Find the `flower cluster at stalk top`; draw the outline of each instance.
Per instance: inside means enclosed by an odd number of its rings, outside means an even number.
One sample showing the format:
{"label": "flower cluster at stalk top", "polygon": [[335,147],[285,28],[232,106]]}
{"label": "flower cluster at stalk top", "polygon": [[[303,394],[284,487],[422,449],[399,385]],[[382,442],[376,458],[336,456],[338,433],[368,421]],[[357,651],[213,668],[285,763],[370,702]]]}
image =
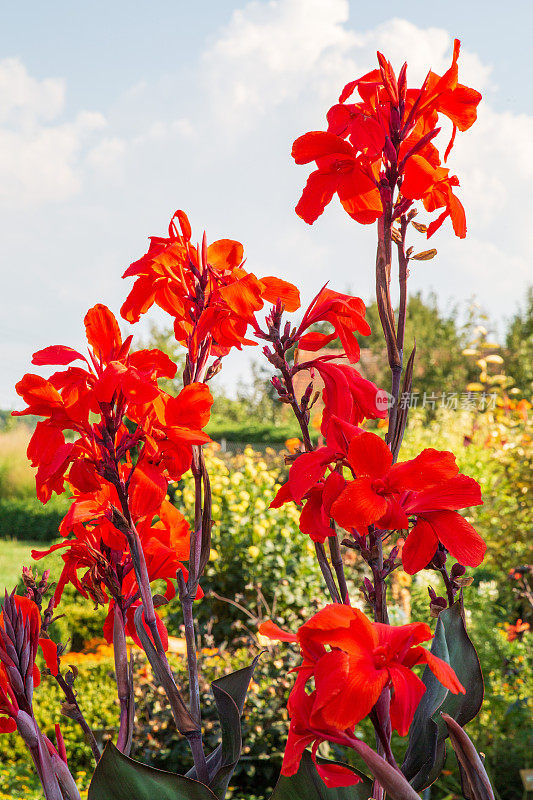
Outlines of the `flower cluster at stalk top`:
{"label": "flower cluster at stalk top", "polygon": [[171,219],[167,237],[152,237],[148,252],[129,267],[122,277],[136,276],[136,280],[121,309],[122,318],[135,323],[154,303],[173,317],[176,340],[187,347],[194,359],[208,343],[211,355],[224,356],[233,348],[242,349],[242,345],[255,345],[254,341],[246,338],[249,326],[255,327],[255,314],[263,308],[264,302],[276,303],[279,299],[288,311],[298,310],[300,303],[299,292],[292,284],[275,277],[258,278],[244,269],[244,251],[241,243],[230,239],[220,239],[207,246],[205,232],[201,246],[191,242],[192,230],[187,215],[180,209]]}
{"label": "flower cluster at stalk top", "polygon": [[[458,66],[460,42],[455,39],[451,67],[441,77],[430,70],[420,88],[409,88],[407,84],[407,64],[396,77],[391,64],[378,52],[379,67],[346,85],[340,94],[339,102],[327,112],[328,130],[305,133],[294,142],[292,154],[297,164],[317,163],[296,207],[297,214],[309,224],[313,224],[336,193],[347,214],[364,225],[374,222],[386,211],[392,220],[408,210],[416,200],[422,201],[425,210],[441,212],[426,228],[429,238],[449,216],[456,235],[462,238],[467,234],[464,208],[454,192],[460,181],[444,166],[455,141],[456,131],[467,131],[476,120],[481,93],[458,82]],[[434,141],[440,130],[441,116],[452,123],[451,137],[442,157]]]}

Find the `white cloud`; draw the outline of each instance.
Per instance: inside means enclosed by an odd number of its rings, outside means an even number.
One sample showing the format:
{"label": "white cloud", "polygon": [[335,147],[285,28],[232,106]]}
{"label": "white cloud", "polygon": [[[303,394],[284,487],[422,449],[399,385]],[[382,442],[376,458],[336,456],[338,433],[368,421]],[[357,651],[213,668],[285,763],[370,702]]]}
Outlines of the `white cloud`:
{"label": "white cloud", "polygon": [[46,121],[53,119],[63,110],[65,95],[65,83],[63,79],[50,78],[40,81],[30,76],[22,63],[17,58],[9,58],[0,61],[0,125],[15,122],[16,126],[25,128],[40,120]]}
{"label": "white cloud", "polygon": [[64,109],[65,97],[65,81],[51,78],[39,81],[29,75],[23,64],[17,58],[0,61],[0,203],[8,207],[34,207],[50,201],[63,201],[81,190],[85,150],[90,144],[95,134],[105,128],[106,122],[103,115],[97,112],[81,111],[70,121],[57,121]]}

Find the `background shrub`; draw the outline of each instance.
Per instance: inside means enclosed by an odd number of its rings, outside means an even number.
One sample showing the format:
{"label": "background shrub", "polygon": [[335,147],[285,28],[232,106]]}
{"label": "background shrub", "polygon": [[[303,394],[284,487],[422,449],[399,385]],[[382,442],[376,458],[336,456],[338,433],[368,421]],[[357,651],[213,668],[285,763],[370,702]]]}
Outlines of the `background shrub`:
{"label": "background shrub", "polygon": [[36,497],[20,498],[15,497],[5,498],[0,498],[0,539],[16,539],[20,541],[27,541],[48,543],[59,537],[58,527],[69,506],[68,496],[63,495],[58,498],[54,495],[47,505],[43,505]]}

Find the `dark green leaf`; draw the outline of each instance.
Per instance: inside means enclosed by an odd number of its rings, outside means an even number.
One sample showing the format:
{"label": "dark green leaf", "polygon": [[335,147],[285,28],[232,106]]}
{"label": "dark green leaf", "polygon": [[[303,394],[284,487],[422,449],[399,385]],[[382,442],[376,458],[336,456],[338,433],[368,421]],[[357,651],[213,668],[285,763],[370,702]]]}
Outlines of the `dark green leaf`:
{"label": "dark green leaf", "polygon": [[353,770],[363,779],[361,783],[349,787],[327,788],[318,774],[309,752],[304,751],[297,774],[291,777],[280,777],[270,800],[368,800],[372,793],[372,782],[360,772]]}
{"label": "dark green leaf", "polygon": [[215,800],[215,795],[205,785],[186,777],[162,771],[137,762],[122,754],[112,743],[108,743],[93,775],[88,794],[88,800]]}
{"label": "dark green leaf", "polygon": [[[258,658],[257,656],[249,666],[218,679],[211,684],[221,727],[221,743],[210,755],[207,759],[209,778],[209,786],[219,799],[224,797],[232,775],[240,757],[242,745],[241,726],[241,718],[248,689]],[[196,772],[194,767],[187,773],[187,777],[196,778]]]}
{"label": "dark green leaf", "polygon": [[408,748],[402,770],[415,789],[420,791],[436,780],[442,770],[446,755],[445,740],[448,733],[440,715],[441,711],[447,713],[462,726],[472,720],[478,713],[482,703],[484,690],[481,670],[477,654],[464,626],[462,601],[458,601],[449,608],[441,612],[438,619],[431,651],[451,665],[466,690],[466,695],[449,693],[437,680],[427,666],[421,677],[427,688],[415,715],[410,731]]}

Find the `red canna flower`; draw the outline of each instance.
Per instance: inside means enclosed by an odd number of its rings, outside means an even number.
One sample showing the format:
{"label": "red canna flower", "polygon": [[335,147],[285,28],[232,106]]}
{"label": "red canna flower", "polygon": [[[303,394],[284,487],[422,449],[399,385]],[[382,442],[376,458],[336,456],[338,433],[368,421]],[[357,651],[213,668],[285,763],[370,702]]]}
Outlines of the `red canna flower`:
{"label": "red canna flower", "polygon": [[332,533],[330,523],[332,505],[346,485],[346,481],[336,469],[346,463],[349,441],[362,432],[358,425],[365,418],[383,418],[387,409],[380,407],[381,391],[372,382],[364,379],[352,366],[333,364],[322,358],[297,365],[297,369],[317,369],[324,382],[323,398],[325,406],[322,418],[321,431],[326,440],[326,445],[309,452],[299,454],[290,467],[288,483],[281,487],[271,504],[275,508],[292,501],[299,504],[305,501],[300,517],[299,526],[301,531],[311,536],[311,540],[323,542]]}
{"label": "red canna flower", "polygon": [[[402,736],[406,735],[425,689],[424,683],[411,671],[417,664],[427,664],[440,682],[454,694],[465,691],[451,667],[419,645],[432,638],[431,630],[424,622],[400,626],[391,626],[372,622],[359,610],[346,605],[332,604],[322,609],[300,628],[295,636],[285,633],[269,622],[261,624],[259,632],[271,638],[299,642],[303,660],[288,704],[291,726],[282,768],[282,775],[296,774],[303,751],[309,744],[313,744],[313,755],[321,740],[349,744],[354,735],[354,727],[369,714],[385,688],[390,688],[392,693],[390,709],[392,727]],[[353,774],[337,772],[331,779],[339,782],[328,785],[349,785],[355,782]],[[315,685],[309,693],[305,689],[312,679]]]}
{"label": "red canna flower", "polygon": [[259,278],[243,269],[243,246],[237,241],[222,239],[207,246],[205,236],[201,247],[191,244],[191,227],[185,212],[177,211],[170,222],[168,238],[152,237],[148,252],[126,270],[123,277],[136,276],[136,281],[121,310],[122,317],[131,323],[137,321],[154,303],[173,317],[176,340],[187,347],[192,361],[210,354],[223,357],[233,346],[240,350],[243,345],[254,345],[254,341],[246,339],[247,327],[255,322],[255,313],[263,307],[265,301],[275,303],[279,299],[290,312],[299,308],[299,293],[293,285],[273,277]]}
{"label": "red canna flower", "polygon": [[[445,209],[427,229],[428,238],[450,215],[456,236],[463,237],[467,234],[464,210],[451,188],[459,185],[458,179],[441,166],[440,154],[433,141],[441,129],[437,127],[441,114],[452,122],[452,134],[444,155],[446,161],[454,143],[457,130],[466,131],[476,120],[481,94],[458,82],[459,41],[455,39],[452,65],[442,77],[430,71],[420,89],[407,88],[405,63],[397,78],[390,63],[378,52],[379,68],[346,85],[338,101],[327,113],[328,132],[311,132],[297,139],[293,146],[293,156],[299,165],[316,160],[318,169],[310,175],[307,185],[296,208],[297,213],[308,223],[314,222],[337,192],[344,207],[353,218],[362,223],[373,222],[387,209],[392,220],[409,210],[414,200],[422,200],[427,211]],[[360,97],[357,102],[347,102],[356,91]],[[396,203],[395,192],[399,193]]]}
{"label": "red canna flower", "polygon": [[306,164],[315,161],[318,168],[309,177],[301,198],[296,207],[297,214],[311,225],[323,212],[336,193],[346,212],[354,219],[365,224],[373,223],[382,214],[382,207],[376,179],[372,172],[372,165],[368,158],[358,153],[351,143],[331,133],[319,132],[310,132],[298,138],[293,144],[292,155],[297,164]]}
{"label": "red canna flower", "polygon": [[483,560],[486,546],[472,526],[456,510],[482,503],[479,486],[473,479],[459,474],[453,453],[426,449],[412,460],[392,465],[392,454],[381,438],[371,432],[364,432],[351,440],[348,452],[348,462],[356,479],[347,482],[346,487],[331,507],[332,516],[341,526],[348,529],[354,528],[365,536],[369,526],[374,524],[383,530],[409,529],[409,515],[415,515],[416,523],[410,532],[402,551],[404,569],[412,574],[426,566],[434,554],[440,541],[463,565],[476,566]]}
{"label": "red canna flower", "polygon": [[[366,308],[361,298],[340,293],[332,290],[324,286],[310,304],[295,335],[299,347],[304,350],[315,351],[319,350],[338,337],[350,362],[355,363],[359,360],[360,352],[359,344],[355,335],[356,332],[367,337],[371,332],[370,326],[365,318]],[[334,332],[330,334],[315,332],[305,333],[313,325],[323,321],[330,323],[334,327]]]}
{"label": "red canna flower", "polygon": [[[63,493],[65,477],[82,492],[90,492],[100,487],[100,478],[109,472],[109,446],[121,460],[130,450],[143,446],[136,468],[140,476],[159,465],[160,481],[165,470],[170,477],[177,479],[190,467],[193,445],[206,443],[210,438],[201,430],[208,421],[212,398],[206,385],[191,384],[175,399],[160,390],[157,382],[160,377],[173,378],[177,366],[163,353],[157,350],[130,351],[132,336],[123,341],[115,318],[105,306],[97,305],[86,314],[85,323],[89,348],[89,359],[68,346],[51,346],[34,354],[33,363],[39,365],[65,365],[80,359],[86,364],[54,373],[48,380],[37,375],[27,374],[15,387],[28,406],[14,415],[35,414],[47,418],[37,424],[28,448],[28,456],[36,470],[37,493],[42,502],[47,502],[53,492]],[[64,430],[72,430],[79,438],[66,442]],[[133,424],[136,432],[130,433],[124,419]],[[158,442],[164,442],[164,452],[160,452]],[[101,421],[94,421],[94,415],[98,415]]]}

